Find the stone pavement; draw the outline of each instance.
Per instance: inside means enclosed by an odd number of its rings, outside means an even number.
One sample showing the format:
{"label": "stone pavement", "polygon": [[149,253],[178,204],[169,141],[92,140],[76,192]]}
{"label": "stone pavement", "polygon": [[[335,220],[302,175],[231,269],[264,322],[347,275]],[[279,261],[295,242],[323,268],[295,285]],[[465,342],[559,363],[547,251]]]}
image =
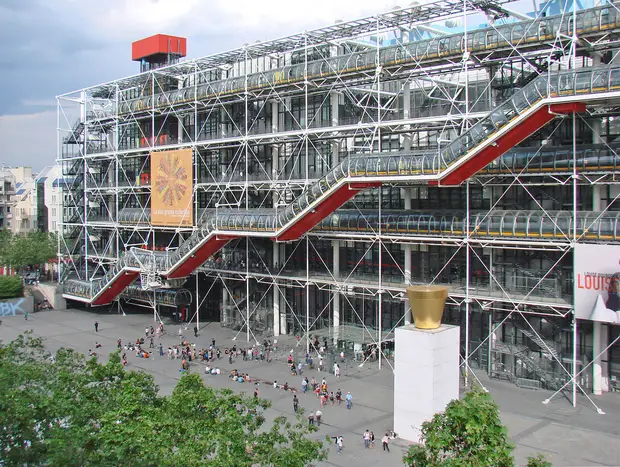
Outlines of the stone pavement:
{"label": "stone pavement", "polygon": [[[588,400],[582,395],[575,409],[563,395],[557,396],[547,406],[540,402],[551,395],[544,391],[523,390],[507,383],[490,380],[484,375],[477,375],[500,406],[502,418],[516,447],[515,454],[519,465],[524,465],[527,456],[541,451],[557,466],[590,466],[597,465],[620,466],[620,394],[608,394],[593,399],[607,414],[598,415]],[[344,405],[323,408],[323,423],[317,437],[343,435],[346,449],[338,456],[334,445],[330,446],[329,458],[319,466],[358,467],[375,466],[381,463],[382,467],[402,466],[401,458],[409,443],[398,439],[390,444],[391,453],[382,452],[380,440],[383,434],[392,427],[393,374],[388,364],[379,371],[377,362],[360,367],[356,364],[343,366],[339,380],[329,373],[316,370],[304,372],[311,379],[325,377],[330,390],[352,391],[354,405],[349,412]],[[102,359],[115,349],[118,337],[125,343],[144,335],[144,328],[154,323],[150,314],[129,314],[125,316],[101,311],[58,311],[32,313],[27,323],[22,316],[2,317],[0,340],[9,341],[28,328],[45,339],[50,351],[67,346],[84,353],[95,349],[96,340],[104,346],[97,350]],[[239,360],[230,365],[224,353],[217,364],[225,375],[205,376],[202,363],[196,364],[208,385],[252,393],[254,386],[250,383],[234,383],[227,376],[232,367],[264,381],[288,382],[290,386],[300,389],[301,377],[291,375],[285,362],[285,354],[297,344],[294,338],[282,335],[278,340],[280,351],[272,363]],[[180,377],[180,360],[171,361],[157,354],[147,360],[138,358],[128,351],[129,369],[141,369],[153,374],[162,393],[169,394]],[[198,339],[193,339],[193,323],[184,331],[189,340],[196,343],[196,349],[207,348],[214,337],[218,347],[247,346],[245,333],[241,333],[235,341],[236,332],[221,328],[218,322],[202,324]],[[293,415],[292,394],[261,383],[258,394],[274,403],[266,415],[268,419],[284,414]],[[179,342],[177,325],[166,323],[166,334],[161,338],[164,348]],[[320,404],[314,395],[298,393],[301,406],[308,411],[318,409]],[[366,428],[375,432],[377,446],[372,450],[364,450],[362,434]],[[94,321],[99,321],[99,332],[95,334]]]}

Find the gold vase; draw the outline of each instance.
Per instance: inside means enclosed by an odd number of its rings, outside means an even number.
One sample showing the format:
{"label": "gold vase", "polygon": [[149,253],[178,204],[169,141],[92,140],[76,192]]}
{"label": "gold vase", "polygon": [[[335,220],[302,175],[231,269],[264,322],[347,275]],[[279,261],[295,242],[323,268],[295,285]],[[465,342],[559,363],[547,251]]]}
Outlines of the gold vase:
{"label": "gold vase", "polygon": [[415,327],[421,329],[436,329],[440,327],[445,304],[448,294],[448,287],[436,285],[424,285],[420,286],[409,286],[406,290],[412,311]]}

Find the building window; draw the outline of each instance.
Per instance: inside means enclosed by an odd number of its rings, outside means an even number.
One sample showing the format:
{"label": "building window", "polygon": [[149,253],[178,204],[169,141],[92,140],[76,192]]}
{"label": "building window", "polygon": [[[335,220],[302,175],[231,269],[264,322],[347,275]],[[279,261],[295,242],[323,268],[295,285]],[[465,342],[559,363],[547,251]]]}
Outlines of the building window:
{"label": "building window", "polygon": [[55,217],[56,215],[56,208],[52,208],[52,216]]}
{"label": "building window", "polygon": [[52,204],[56,204],[56,196],[54,195],[52,195],[52,201],[51,199]]}
{"label": "building window", "polygon": [[52,231],[56,231],[56,222],[54,221],[52,221]]}

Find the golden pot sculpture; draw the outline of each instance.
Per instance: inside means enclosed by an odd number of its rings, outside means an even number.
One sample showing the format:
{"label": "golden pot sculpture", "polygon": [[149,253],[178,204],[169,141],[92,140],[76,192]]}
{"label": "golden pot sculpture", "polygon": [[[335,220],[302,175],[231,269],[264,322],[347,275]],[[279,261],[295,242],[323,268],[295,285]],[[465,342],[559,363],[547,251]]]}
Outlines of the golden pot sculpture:
{"label": "golden pot sculpture", "polygon": [[440,327],[446,299],[448,296],[448,287],[436,285],[424,285],[420,286],[409,286],[406,290],[412,311],[415,327],[421,329],[436,329]]}

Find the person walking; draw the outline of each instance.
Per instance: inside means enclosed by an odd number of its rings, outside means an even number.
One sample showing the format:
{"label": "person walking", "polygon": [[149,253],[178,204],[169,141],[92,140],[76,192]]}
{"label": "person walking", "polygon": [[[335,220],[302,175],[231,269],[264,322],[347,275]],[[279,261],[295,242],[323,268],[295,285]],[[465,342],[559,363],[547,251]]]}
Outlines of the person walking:
{"label": "person walking", "polygon": [[382,439],[383,451],[391,452],[390,451],[389,446],[389,437],[387,432]]}
{"label": "person walking", "polygon": [[370,433],[368,429],[365,429],[367,430],[363,433],[363,438],[365,450],[370,448]]}
{"label": "person walking", "polygon": [[254,391],[254,398],[257,399],[258,399],[259,391],[257,386],[255,386]]}
{"label": "person walking", "polygon": [[315,413],[315,414],[317,425],[318,426],[320,427],[321,423],[322,412],[319,408]]}
{"label": "person walking", "polygon": [[94,325],[96,333],[97,332],[98,332],[99,325],[98,321],[95,321]]}
{"label": "person walking", "polygon": [[150,339],[149,346],[149,348],[154,348],[154,340],[152,336]]}
{"label": "person walking", "polygon": [[28,312],[24,312],[24,317],[26,322],[28,319]]}
{"label": "person walking", "polygon": [[375,436],[373,431],[371,431],[370,434],[370,449],[374,449],[375,445]]}
{"label": "person walking", "polygon": [[303,365],[301,361],[300,360],[297,366],[298,374],[299,375],[301,376],[303,371]]}
{"label": "person walking", "polygon": [[302,379],[301,387],[302,385],[302,392],[305,394],[307,390],[308,384],[307,376]]}
{"label": "person walking", "polygon": [[163,346],[161,342],[160,341],[159,348],[159,352],[160,356],[164,356]]}
{"label": "person walking", "polygon": [[340,454],[340,453],[343,448],[343,438],[342,436],[338,436],[336,441],[337,449],[337,453]]}
{"label": "person walking", "polygon": [[298,411],[299,401],[296,395],[294,395],[293,400],[293,408],[295,413],[299,412]]}
{"label": "person walking", "polygon": [[340,368],[338,364],[336,362],[335,367],[335,375],[338,379],[340,376]]}
{"label": "person walking", "polygon": [[310,412],[308,416],[308,421],[309,425],[314,425],[314,421],[315,417],[313,412]]}
{"label": "person walking", "polygon": [[347,409],[349,409],[350,411],[352,404],[352,396],[350,392],[347,392],[347,394],[345,397]]}
{"label": "person walking", "polygon": [[194,326],[194,335],[196,339],[198,336],[198,327],[196,326]]}
{"label": "person walking", "polygon": [[120,350],[122,348],[122,344],[121,339],[118,339],[117,342],[117,348]]}

